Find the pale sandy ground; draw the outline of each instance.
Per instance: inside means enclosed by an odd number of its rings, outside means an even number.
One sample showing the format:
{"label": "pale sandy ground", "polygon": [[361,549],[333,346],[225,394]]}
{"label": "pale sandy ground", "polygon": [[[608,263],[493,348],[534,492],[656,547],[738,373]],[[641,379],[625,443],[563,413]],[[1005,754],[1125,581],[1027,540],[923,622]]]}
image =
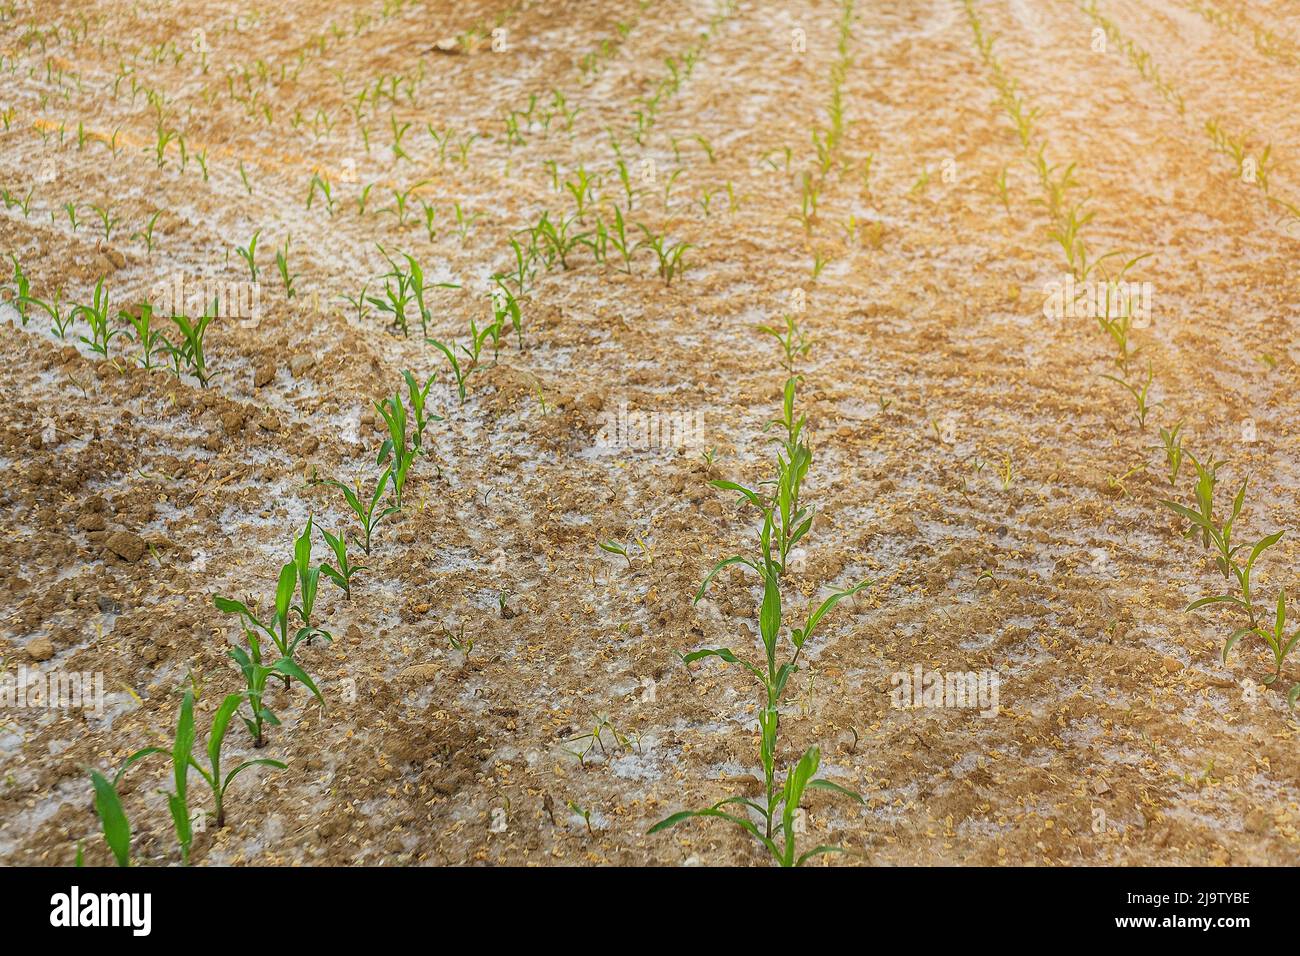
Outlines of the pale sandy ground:
{"label": "pale sandy ground", "polygon": [[[16,111],[0,140],[0,184],[31,206],[0,212],[0,235],[31,275],[34,293],[85,301],[102,273],[116,312],[171,275],[246,278],[236,247],[260,229],[261,325],[219,320],[208,340],[214,386],[129,367],[137,346],[116,338],[110,363],[52,337],[48,322],[1,307],[3,666],[104,673],[107,711],[7,710],[0,714],[0,860],[14,864],[105,862],[85,767],[107,769],[169,733],[187,671],[199,685],[201,723],[240,679],[225,651],[237,628],[210,605],[212,592],[268,599],[306,516],[331,529],[350,525],[338,493],[304,484],[304,473],[370,477],[379,435],[369,403],[401,386],[401,370],[434,373],[432,455],[416,464],[404,516],[383,527],[350,603],[327,587],[319,605],[336,642],[301,651],[329,703],[324,711],[299,688],[271,694],[283,724],[256,755],[242,727],[232,728],[225,756],[274,756],[289,769],[252,771],[231,786],[228,828],[199,835],[197,863],[759,864],[762,850],[717,820],[645,835],[667,813],[758,790],[757,692],[738,667],[681,663],[677,653],[720,643],[759,654],[754,580],[724,573],[705,602],[690,601],[712,561],[753,545],[756,523],[708,478],[763,482],[774,468],[770,433],[786,374],[759,324],[780,320],[800,287],[813,348],[799,366],[814,458],[804,497],[819,513],[792,583],[805,598],[871,576],[877,584],[836,609],[805,656],[783,707],[781,763],[820,743],[826,776],[865,795],[862,807],[820,791],[806,798],[808,841],[852,849],[819,864],[1295,864],[1298,860],[1297,717],[1282,698],[1300,672],[1290,660],[1276,691],[1241,687],[1270,673],[1261,640],[1218,658],[1234,618],[1182,608],[1218,586],[1218,573],[1157,499],[1192,497],[1187,470],[1170,492],[1157,432],[1182,418],[1189,448],[1227,459],[1220,490],[1251,478],[1238,540],[1289,529],[1262,561],[1261,600],[1270,604],[1296,564],[1298,224],[1216,148],[1205,123],[1215,118],[1257,154],[1270,144],[1269,195],[1300,203],[1300,13],[1283,4],[1105,2],[1095,10],[1157,63],[1164,94],[1117,44],[1094,51],[1094,18],[1068,0],[975,4],[1004,67],[1040,114],[1029,150],[1008,123],[962,5],[951,0],[857,4],[843,86],[845,125],[810,231],[799,224],[801,174],[815,165],[812,128],[826,122],[841,7],[836,2],[739,3],[700,40],[718,9],[706,4],[616,2],[295,5],[51,3],[12,6],[0,26],[2,102]],[[486,280],[514,263],[508,239],[540,217],[573,211],[545,164],[600,173],[597,207],[624,204],[611,137],[631,165],[656,164],[630,215],[691,248],[684,276],[666,288],[644,248],[627,276],[583,249],[537,280],[523,301],[523,351],[510,333],[460,405],[440,353],[342,301],[386,268],[375,243],[417,256],[429,279],[465,287],[431,292],[431,335],[465,342],[468,319],[486,317]],[[1039,145],[1090,194],[1089,248],[1156,253],[1136,270],[1153,288],[1153,322],[1134,336],[1162,404],[1139,430],[1095,322],[1043,318],[1043,287],[1064,273],[1031,160]],[[999,714],[891,708],[891,674],[923,669],[998,673]],[[162,759],[133,770],[122,790],[141,863],[178,863],[164,796],[171,768]],[[601,418],[625,404],[644,413],[700,415],[703,450],[601,448]],[[558,90],[578,113],[509,146],[502,117]],[[638,145],[636,112],[695,43],[699,59]],[[502,23],[507,47],[439,52],[441,40]],[[154,102],[188,146],[156,167]],[[426,123],[472,140],[465,164],[441,158]],[[105,547],[119,528],[155,544],[134,562]],[[617,729],[581,763],[571,752],[601,716]],[[313,170],[332,180],[336,211],[305,205]],[[287,300],[273,258],[287,237],[298,296]],[[208,73],[159,43],[189,51],[202,29]],[[634,542],[632,566],[596,547],[608,538]],[[420,183],[400,226],[392,193]],[[153,251],[133,236],[160,209]],[[363,87],[370,151],[352,110]],[[120,220],[107,243],[93,203]],[[475,644],[467,660],[447,639],[461,629]],[[395,159],[390,122],[412,124]],[[454,205],[478,217],[461,240]],[[432,240],[415,198],[437,209]],[[1006,168],[1008,208],[993,184]]]}

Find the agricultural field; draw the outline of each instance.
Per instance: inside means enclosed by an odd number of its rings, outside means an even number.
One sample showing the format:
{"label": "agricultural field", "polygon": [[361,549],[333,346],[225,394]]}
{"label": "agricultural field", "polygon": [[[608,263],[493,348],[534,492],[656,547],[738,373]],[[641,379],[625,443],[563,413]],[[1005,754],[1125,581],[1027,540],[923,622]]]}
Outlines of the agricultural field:
{"label": "agricultural field", "polygon": [[9,865],[1295,865],[1300,862],[1300,588],[1300,457],[1300,5],[1258,0],[698,0],[244,1],[0,0],[0,517],[0,862]]}

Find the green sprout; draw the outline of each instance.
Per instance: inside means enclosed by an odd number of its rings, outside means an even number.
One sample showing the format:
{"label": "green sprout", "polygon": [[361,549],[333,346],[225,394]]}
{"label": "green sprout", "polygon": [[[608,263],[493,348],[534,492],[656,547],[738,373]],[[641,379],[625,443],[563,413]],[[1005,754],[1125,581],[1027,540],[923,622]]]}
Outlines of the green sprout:
{"label": "green sprout", "polygon": [[381,509],[379,503],[392,478],[392,471],[390,467],[382,473],[377,482],[374,490],[367,503],[363,501],[359,480],[355,489],[335,479],[330,479],[323,482],[342,491],[349,507],[360,523],[363,535],[362,542],[363,551],[368,557],[371,553],[373,533],[385,518],[398,512],[399,508],[392,506]]}
{"label": "green sprout", "polygon": [[1133,396],[1135,403],[1134,415],[1141,429],[1145,430],[1145,422],[1151,409],[1163,403],[1150,401],[1148,396],[1153,379],[1153,372],[1149,364],[1147,377],[1145,383],[1140,389],[1120,378],[1105,373],[1101,377],[1121,385]]}
{"label": "green sprout", "polygon": [[291,237],[287,236],[283,246],[276,251],[276,265],[283,282],[287,298],[294,298],[296,294],[294,283],[298,277],[296,274],[291,274],[288,263],[288,253]]}
{"label": "green sprout", "polygon": [[79,305],[74,308],[73,314],[84,318],[91,329],[91,339],[81,335],[80,340],[89,346],[93,352],[107,358],[110,341],[118,335],[124,334],[124,330],[109,328],[109,317],[108,293],[104,288],[104,280],[102,276],[97,282],[93,295],[93,302],[89,305]]}
{"label": "green sprout", "polygon": [[249,269],[252,283],[257,283],[258,279],[258,270],[255,259],[257,243],[261,230],[255,231],[246,249],[237,247],[236,250],[246,263]]}
{"label": "green sprout", "polygon": [[322,563],[320,570],[343,591],[345,599],[350,601],[352,580],[356,573],[367,570],[367,566],[351,563],[347,553],[346,531],[340,531],[337,537],[322,528],[321,532],[334,554],[337,567]]}

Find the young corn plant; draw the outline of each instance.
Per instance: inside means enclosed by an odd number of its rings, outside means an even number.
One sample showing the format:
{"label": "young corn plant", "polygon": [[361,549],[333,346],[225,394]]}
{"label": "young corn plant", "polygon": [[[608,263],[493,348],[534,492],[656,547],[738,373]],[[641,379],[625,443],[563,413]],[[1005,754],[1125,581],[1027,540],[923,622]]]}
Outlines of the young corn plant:
{"label": "young corn plant", "polygon": [[516,334],[519,351],[523,352],[522,329],[522,309],[517,299],[505,284],[503,276],[493,276],[497,288],[492,291],[492,296],[495,322],[498,327],[502,326],[505,319],[509,318],[513,329]]}
{"label": "young corn plant", "polygon": [[91,330],[91,337],[80,336],[80,341],[88,345],[93,352],[107,359],[111,340],[118,335],[125,334],[125,330],[110,328],[108,294],[104,287],[104,280],[102,276],[98,281],[94,290],[92,303],[88,305],[80,305],[74,308],[73,315],[84,318]]}
{"label": "young corn plant", "polygon": [[344,592],[345,600],[351,600],[352,579],[357,573],[367,569],[366,565],[351,563],[347,551],[346,531],[341,531],[337,537],[322,528],[321,532],[335,557],[335,565],[323,564],[319,570]]}
{"label": "young corn plant", "polygon": [[[206,768],[190,755],[189,762],[208,785],[212,795],[215,826],[220,830],[226,824],[226,793],[235,778],[249,768],[256,766],[266,766],[284,770],[288,766],[280,761],[268,758],[257,758],[240,762],[222,776],[221,751],[231,719],[238,711],[244,696],[234,692],[225,697],[215,713],[209,731],[206,749],[207,763]],[[191,727],[191,740],[194,731]],[[180,778],[178,773],[178,787]]]}
{"label": "young corn plant", "polygon": [[636,242],[630,242],[627,235],[626,224],[621,210],[615,205],[614,210],[614,218],[612,227],[607,229],[606,244],[618,252],[624,263],[624,270],[628,275],[632,274],[631,260],[640,244]]}
{"label": "young corn plant", "polygon": [[[319,579],[322,572],[320,566],[313,566],[311,559],[313,520],[311,516],[295,542],[294,559],[282,569],[282,579],[285,571],[292,569],[296,577],[299,602],[290,608],[297,617],[300,626],[294,642],[305,640],[310,645],[315,637],[321,637],[328,642],[332,640],[331,633],[311,623],[319,587]],[[289,644],[290,653],[297,644]]]}
{"label": "young corn plant", "polygon": [[253,283],[257,283],[258,279],[258,268],[256,262],[256,251],[261,229],[255,231],[246,248],[236,247],[236,250],[244,260],[250,272],[250,278]]}
{"label": "young corn plant", "polygon": [[1175,485],[1182,467],[1184,455],[1181,432],[1183,423],[1181,420],[1170,429],[1160,428],[1160,435],[1171,487]]}
{"label": "young corn plant", "polygon": [[148,371],[160,367],[154,359],[156,355],[166,352],[170,344],[160,330],[153,328],[153,309],[151,304],[142,301],[137,308],[136,315],[125,311],[119,313],[120,318],[126,319],[133,330],[133,337],[142,350],[138,360],[142,368]]}
{"label": "young corn plant", "polygon": [[308,196],[306,202],[306,209],[310,210],[318,191],[325,202],[328,216],[333,217],[335,209],[335,200],[332,194],[332,186],[330,180],[322,176],[318,173],[314,173],[310,182]]}
{"label": "young corn plant", "polygon": [[75,317],[74,312],[70,310],[65,312],[64,305],[62,301],[63,290],[59,289],[53,295],[49,303],[34,296],[28,296],[27,300],[33,305],[45,312],[52,324],[52,333],[61,340],[65,340],[67,332]]}
{"label": "young corn plant", "polygon": [[784,352],[783,367],[789,376],[795,375],[797,360],[807,356],[812,346],[812,340],[798,325],[793,315],[784,315],[785,327],[784,332],[772,326],[760,326],[758,331],[776,339]]}
{"label": "young corn plant", "polygon": [[384,519],[400,510],[394,506],[380,508],[380,502],[392,479],[392,468],[385,470],[378,479],[374,490],[367,500],[365,499],[358,479],[355,489],[335,479],[326,480],[322,484],[338,488],[343,494],[349,508],[356,517],[361,527],[363,551],[368,557],[371,553],[373,535]]}
{"label": "young corn plant", "polygon": [[365,297],[378,311],[392,316],[391,327],[402,331],[404,337],[409,336],[409,322],[407,311],[414,301],[413,288],[414,278],[411,273],[404,271],[390,258],[392,270],[383,276],[384,284],[384,298],[372,296]]}
{"label": "young corn plant", "polygon": [[509,241],[516,260],[514,272],[501,274],[501,279],[509,279],[515,285],[516,293],[521,297],[527,294],[527,286],[535,274],[537,254],[535,245],[523,246],[516,238],[511,237]]}
{"label": "young corn plant", "polygon": [[1132,396],[1135,403],[1134,416],[1141,430],[1145,430],[1145,422],[1151,410],[1163,403],[1150,401],[1149,393],[1153,380],[1153,374],[1150,364],[1146,381],[1140,388],[1120,378],[1105,373],[1101,377],[1118,384],[1128,391]]}
{"label": "young corn plant", "polygon": [[[276,590],[273,617],[263,623],[244,602],[214,595],[214,604],[221,612],[239,615],[247,633],[259,638],[263,635],[269,637],[282,657],[266,671],[281,674],[287,688],[290,678],[297,679],[319,698],[319,693],[310,679],[294,660],[294,655],[302,642],[320,637],[328,642],[333,639],[329,633],[311,622],[321,569],[311,566],[311,537],[312,523],[311,518],[295,543],[294,559],[282,566]],[[246,664],[260,658],[260,642],[252,647],[257,653],[237,660],[243,670]],[[294,603],[295,592],[299,597],[299,603]],[[254,704],[255,715],[261,709]]]}
{"label": "young corn plant", "polygon": [[204,310],[204,314],[196,322],[183,315],[173,315],[169,317],[178,330],[181,340],[180,345],[174,345],[168,339],[163,339],[166,348],[172,357],[175,369],[179,370],[182,363],[203,388],[207,388],[212,380],[218,373],[209,372],[205,348],[205,341],[207,330],[215,318],[216,300],[214,299],[213,305]]}
{"label": "young corn plant", "polygon": [[108,206],[102,207],[92,204],[91,208],[99,218],[104,235],[104,240],[109,242],[113,229],[119,224],[119,218],[112,215],[111,210]]}
{"label": "young corn plant", "polygon": [[13,303],[20,316],[21,324],[25,327],[29,321],[30,305],[32,301],[30,281],[15,254],[10,253],[14,271],[13,286],[14,284]]}
{"label": "young corn plant", "polygon": [[638,226],[646,236],[645,244],[655,253],[658,260],[658,275],[664,279],[666,285],[671,285],[673,279],[686,269],[682,260],[686,251],[694,246],[689,243],[681,242],[665,245],[666,237],[656,235],[643,224],[638,222]]}
{"label": "young corn plant", "polygon": [[[100,822],[105,841],[119,867],[129,867],[131,831],[129,821],[122,806],[116,787],[127,767],[123,767],[112,782],[98,771],[89,771],[94,792],[93,805]],[[78,850],[78,862],[82,858]]]}
{"label": "young corn plant", "polygon": [[427,398],[431,387],[437,376],[432,374],[421,387],[412,372],[406,370],[402,374],[407,387],[411,411],[415,419],[415,427],[412,437],[412,446],[416,453],[424,453],[423,436],[428,425],[434,422],[442,422],[443,417],[426,412]]}
{"label": "young corn plant", "polygon": [[293,660],[287,657],[282,657],[270,665],[265,664],[262,652],[262,638],[258,631],[245,624],[244,635],[249,647],[232,647],[227,653],[236,663],[245,681],[245,689],[239,696],[241,701],[248,700],[250,715],[239,714],[254,742],[254,747],[260,749],[265,745],[265,727],[278,726],[280,721],[265,703],[266,686],[268,678],[274,674],[286,679],[295,678],[308,687],[323,705],[323,700],[311,680]]}
{"label": "young corn plant", "polygon": [[589,237],[587,233],[571,234],[570,229],[577,217],[562,218],[558,228],[550,219],[548,211],[544,211],[537,225],[531,230],[533,245],[540,250],[548,270],[557,259],[565,271],[569,268],[567,258],[580,243]]}
{"label": "young corn plant", "polygon": [[456,383],[460,403],[464,405],[467,395],[467,383],[470,375],[477,369],[483,343],[492,332],[492,325],[480,331],[471,315],[470,320],[470,331],[471,347],[460,345],[460,349],[465,352],[469,361],[463,366],[452,346],[432,338],[427,338],[426,342],[439,350],[447,359]]}
{"label": "young corn plant", "polygon": [[145,243],[147,254],[151,254],[154,247],[154,229],[157,221],[161,214],[162,210],[157,210],[146,222],[145,227],[129,236],[133,240],[139,239]]}
{"label": "young corn plant", "polygon": [[381,446],[376,462],[376,466],[386,466],[391,473],[394,492],[394,504],[399,511],[402,507],[403,492],[410,466],[414,462],[418,449],[409,445],[407,439],[407,414],[399,391],[391,397],[375,403],[375,407],[385,421],[389,434]]}
{"label": "young corn plant", "polygon": [[718,561],[706,576],[693,600],[699,602],[718,573],[729,566],[741,565],[757,573],[764,590],[758,617],[765,659],[756,663],[726,647],[706,648],[682,655],[685,664],[711,657],[742,666],[760,684],[762,701],[758,722],[761,734],[760,757],[764,775],[765,798],[761,802],[742,796],[730,797],[704,809],[676,812],[653,826],[648,833],[660,832],[695,817],[716,817],[741,828],[757,839],[780,866],[798,866],[821,854],[846,851],[839,847],[817,846],[800,854],[797,850],[794,817],[804,793],[809,787],[833,791],[863,803],[861,796],[831,781],[815,776],[821,760],[818,746],[809,747],[778,784],[777,759],[780,720],[779,706],[790,679],[798,670],[799,658],[821,622],[838,602],[872,585],[868,580],[831,594],[807,617],[802,626],[790,626],[786,637],[793,651],[786,660],[780,660],[783,607],[781,584],[791,548],[810,530],[812,514],[799,506],[799,490],[811,461],[811,453],[801,439],[807,416],[794,417],[795,378],[786,383],[782,418],[775,423],[785,427],[786,437],[778,454],[776,487],[769,498],[731,481],[713,481],[715,487],[738,492],[763,515],[757,556],[738,554]]}
{"label": "young corn plant", "polygon": [[[1228,651],[1239,638],[1250,635],[1260,637],[1265,641],[1274,657],[1274,670],[1261,681],[1266,685],[1271,685],[1279,679],[1285,660],[1300,639],[1300,627],[1288,638],[1285,633],[1287,624],[1286,593],[1283,589],[1277,599],[1276,610],[1272,626],[1267,628],[1258,624],[1253,627],[1240,629],[1229,639],[1224,648],[1223,657],[1225,664]],[[1294,708],[1300,695],[1300,681],[1290,687],[1286,697],[1288,706]]]}
{"label": "young corn plant", "polygon": [[294,284],[299,275],[291,273],[288,262],[289,246],[292,237],[287,236],[283,246],[276,251],[276,265],[286,292],[286,298],[294,298],[296,294]]}

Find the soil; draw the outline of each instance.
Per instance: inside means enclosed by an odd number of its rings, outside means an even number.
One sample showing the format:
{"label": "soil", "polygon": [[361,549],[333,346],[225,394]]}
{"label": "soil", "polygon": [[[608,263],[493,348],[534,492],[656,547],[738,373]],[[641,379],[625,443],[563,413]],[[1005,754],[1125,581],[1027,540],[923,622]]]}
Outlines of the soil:
{"label": "soil", "polygon": [[[760,658],[757,579],[728,568],[692,603],[714,561],[756,549],[756,513],[710,479],[756,486],[773,475],[784,354],[758,327],[794,313],[813,345],[796,363],[813,460],[803,496],[817,516],[788,580],[787,617],[866,577],[875,584],[836,607],[804,651],[782,706],[780,768],[819,744],[823,776],[863,794],[864,803],[809,790],[803,843],[843,845],[816,865],[1294,865],[1300,861],[1299,721],[1284,697],[1300,673],[1293,659],[1271,687],[1272,655],[1255,636],[1220,654],[1237,621],[1227,610],[1183,608],[1222,584],[1212,560],[1159,499],[1192,500],[1189,465],[1171,488],[1157,431],[1182,419],[1186,447],[1221,459],[1220,495],[1250,477],[1236,540],[1288,532],[1261,560],[1260,599],[1269,607],[1300,557],[1295,521],[1300,230],[1273,199],[1300,202],[1299,13],[1264,4],[1102,2],[1101,13],[1158,62],[1163,93],[1115,41],[1096,51],[1093,17],[1068,0],[975,4],[1002,65],[1037,109],[1037,139],[1089,196],[1088,249],[1156,253],[1133,271],[1153,286],[1153,314],[1130,366],[1160,403],[1141,428],[1096,321],[1044,317],[1043,289],[1065,273],[1032,159],[1003,110],[962,4],[952,0],[858,3],[847,43],[843,132],[808,228],[799,219],[803,172],[817,169],[812,130],[828,123],[842,7],[826,0],[713,5],[661,2],[158,4],[11,3],[0,25],[0,79],[13,114],[0,137],[0,183],[31,206],[0,212],[0,249],[21,261],[36,295],[85,304],[102,276],[115,315],[173,275],[233,282],[249,278],[237,249],[259,229],[260,321],[215,320],[206,341],[212,385],[139,365],[140,346],[123,334],[95,355],[83,320],[61,342],[38,310],[22,323],[11,293],[0,309],[0,648],[5,670],[102,673],[104,709],[9,708],[0,713],[0,861],[15,866],[110,862],[91,801],[88,769],[113,770],[141,746],[169,746],[181,690],[197,687],[200,740],[221,698],[243,686],[228,650],[243,638],[213,593],[269,606],[303,524],[348,532],[360,571],[350,597],[323,581],[315,619],[333,635],[297,652],[326,701],[272,681],[266,746],[232,723],[222,762],[271,757],[230,786],[226,826],[197,834],[196,864],[762,864],[766,852],[740,829],[709,819],[646,835],[667,814],[761,791],[755,684],[743,668],[679,655],[715,645]],[[487,322],[490,277],[515,265],[509,241],[540,218],[573,215],[573,197],[551,182],[599,172],[593,211],[624,204],[611,138],[637,177],[655,163],[628,216],[689,247],[684,273],[665,284],[648,249],[600,265],[586,245],[538,275],[522,297],[522,347],[510,328],[458,394],[446,361],[413,321],[408,336],[343,296],[380,295],[387,252],[410,252],[427,274],[430,337],[467,344],[469,321]],[[406,369],[433,384],[425,451],[367,558],[340,493],[315,477],[373,485],[383,425],[372,404],[399,389]],[[171,764],[155,756],[130,769],[120,787],[138,865],[179,864],[165,796]],[[998,713],[892,706],[893,674],[996,672]],[[699,421],[702,440],[687,448],[599,439],[621,408]],[[1214,118],[1269,154],[1267,194],[1206,132]],[[638,112],[694,46],[694,64],[637,143]],[[154,159],[159,110],[187,145]],[[475,134],[464,164],[428,130]],[[288,298],[274,259],[286,240],[296,295]],[[578,115],[540,121],[558,89]],[[306,205],[314,172],[332,181],[334,212],[319,193]],[[512,144],[504,119],[538,104]],[[403,223],[392,192],[416,186]],[[96,204],[120,220],[106,240]],[[417,198],[437,209],[431,240]],[[411,123],[396,157],[391,123]],[[461,237],[455,205],[475,220]]]}

